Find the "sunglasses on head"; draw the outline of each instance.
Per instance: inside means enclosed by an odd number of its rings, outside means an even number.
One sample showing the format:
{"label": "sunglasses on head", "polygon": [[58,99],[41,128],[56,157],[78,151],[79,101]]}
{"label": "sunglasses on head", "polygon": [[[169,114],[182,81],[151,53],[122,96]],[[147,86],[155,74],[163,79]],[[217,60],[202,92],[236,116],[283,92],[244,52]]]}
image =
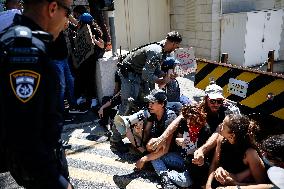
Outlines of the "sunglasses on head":
{"label": "sunglasses on head", "polygon": [[225,100],[221,99],[209,99],[209,102],[212,104],[217,104],[215,103],[219,104],[223,104],[223,101]]}
{"label": "sunglasses on head", "polygon": [[71,15],[72,11],[70,7],[66,6],[66,5],[59,1],[56,1],[58,5],[59,6],[66,10],[66,16],[67,18]]}

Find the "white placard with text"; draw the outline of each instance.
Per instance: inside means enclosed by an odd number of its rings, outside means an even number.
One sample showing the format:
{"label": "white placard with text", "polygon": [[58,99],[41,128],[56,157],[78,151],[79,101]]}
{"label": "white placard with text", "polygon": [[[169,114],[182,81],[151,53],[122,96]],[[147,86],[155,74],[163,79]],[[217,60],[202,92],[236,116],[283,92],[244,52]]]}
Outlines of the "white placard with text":
{"label": "white placard with text", "polygon": [[180,48],[175,51],[174,54],[175,57],[180,63],[176,65],[175,70],[176,73],[181,76],[184,75],[195,72],[197,68],[196,60],[195,58],[194,51],[192,47],[188,48]]}
{"label": "white placard with text", "polygon": [[244,81],[235,79],[234,78],[230,78],[229,80],[228,87],[228,92],[235,95],[245,98],[246,98],[247,91],[248,87],[248,83]]}

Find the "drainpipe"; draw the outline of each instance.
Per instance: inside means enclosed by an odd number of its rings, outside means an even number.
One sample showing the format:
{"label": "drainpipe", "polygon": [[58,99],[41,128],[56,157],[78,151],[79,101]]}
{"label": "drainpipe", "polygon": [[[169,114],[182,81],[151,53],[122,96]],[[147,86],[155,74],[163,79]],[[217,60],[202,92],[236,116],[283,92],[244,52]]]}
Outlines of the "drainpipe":
{"label": "drainpipe", "polygon": [[113,57],[117,56],[116,38],[115,31],[114,16],[114,11],[108,11],[109,24],[110,28],[111,41],[112,45],[112,53]]}

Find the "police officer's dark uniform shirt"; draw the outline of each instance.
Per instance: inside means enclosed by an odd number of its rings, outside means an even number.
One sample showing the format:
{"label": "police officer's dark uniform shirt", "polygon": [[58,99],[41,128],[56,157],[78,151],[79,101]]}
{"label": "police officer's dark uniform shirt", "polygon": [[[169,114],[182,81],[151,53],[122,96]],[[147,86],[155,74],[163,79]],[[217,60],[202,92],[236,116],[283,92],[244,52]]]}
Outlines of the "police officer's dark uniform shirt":
{"label": "police officer's dark uniform shirt", "polygon": [[[56,73],[46,56],[42,55],[38,63],[30,64],[24,64],[8,65],[2,62],[1,69],[2,69],[1,76],[0,93],[2,93],[1,100],[1,138],[4,139],[10,170],[13,177],[21,179],[33,179],[28,177],[32,176],[46,185],[44,186],[54,189],[60,188],[58,180],[60,174],[57,165],[55,155],[55,150],[58,146],[59,141],[62,128],[61,116],[57,111],[56,87],[57,81]],[[19,25],[26,26],[34,31],[37,30],[44,31],[30,19],[21,15],[15,15],[14,24]],[[3,73],[3,66],[7,66],[6,73]],[[27,82],[30,82],[28,86]],[[18,183],[20,181],[16,179]]]}

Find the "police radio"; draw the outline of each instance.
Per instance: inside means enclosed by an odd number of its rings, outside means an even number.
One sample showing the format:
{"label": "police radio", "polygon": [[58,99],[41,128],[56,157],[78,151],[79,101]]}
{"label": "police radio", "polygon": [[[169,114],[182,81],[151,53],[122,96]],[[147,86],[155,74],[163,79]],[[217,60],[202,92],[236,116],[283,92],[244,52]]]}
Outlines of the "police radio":
{"label": "police radio", "polygon": [[[9,63],[36,63],[39,61],[39,57],[40,51],[45,53],[45,46],[43,42],[41,40],[48,40],[53,39],[51,35],[45,32],[33,32],[28,28],[24,26],[16,26],[8,29],[8,31],[2,36],[0,40],[2,43],[4,50],[5,57],[7,57]],[[41,39],[40,41],[37,37],[38,37],[42,38]]]}

